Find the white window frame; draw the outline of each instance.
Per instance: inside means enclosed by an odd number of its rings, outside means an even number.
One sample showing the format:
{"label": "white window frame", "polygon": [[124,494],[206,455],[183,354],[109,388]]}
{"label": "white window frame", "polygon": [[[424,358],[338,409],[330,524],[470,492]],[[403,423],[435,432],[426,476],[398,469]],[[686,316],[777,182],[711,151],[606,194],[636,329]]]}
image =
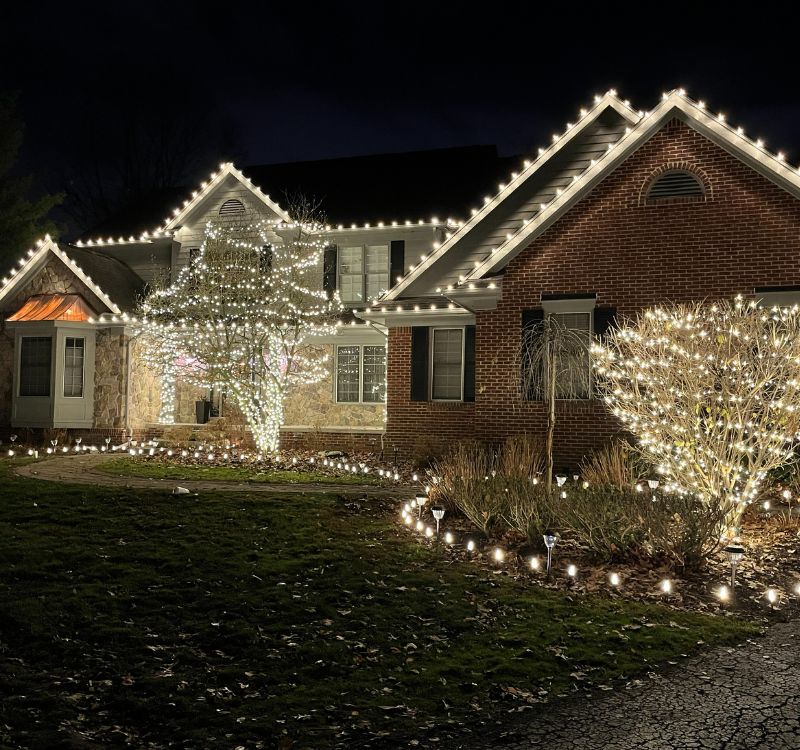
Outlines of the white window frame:
{"label": "white window frame", "polygon": [[[466,329],[462,326],[438,326],[430,328],[428,382],[428,391],[430,401],[455,403],[464,401],[465,349]],[[439,398],[434,398],[433,392],[434,382],[434,348],[435,336],[437,331],[446,331],[449,330],[456,330],[461,331],[461,353],[460,370],[461,374],[460,383],[460,397],[447,399]]]}
{"label": "white window frame", "polygon": [[[63,344],[63,354],[64,360],[63,364],[61,396],[66,399],[81,399],[85,397],[86,375],[86,360],[87,346],[86,337],[82,336],[65,336]],[[81,380],[81,394],[78,396],[66,395],[66,361],[67,343],[70,339],[82,341]]]}
{"label": "white window frame", "polygon": [[[31,332],[20,337],[20,350],[17,367],[17,388],[16,396],[21,399],[38,398],[54,399],[53,386],[53,373],[54,365],[53,352],[54,340],[56,336],[52,334],[38,333]],[[48,380],[48,394],[22,394],[22,373],[23,375],[22,351],[25,339],[44,339],[46,338],[50,340],[50,356]]]}
{"label": "white window frame", "polygon": [[[588,324],[589,348],[594,334],[594,311],[597,303],[595,298],[577,299],[542,300],[542,306],[545,316],[556,314],[589,314]],[[557,398],[558,401],[573,401],[584,402],[592,400],[594,396],[594,384],[591,354],[591,349],[589,349],[588,364],[588,397],[575,399]]]}
{"label": "white window frame", "polygon": [[[354,244],[340,244],[337,256],[336,270],[337,278],[337,289],[339,291],[342,302],[349,305],[368,305],[371,300],[376,298],[367,298],[367,253],[369,247],[385,247],[387,260],[386,265],[387,289],[391,287],[391,242],[386,243]],[[341,266],[342,250],[360,248],[361,252],[361,300],[346,299],[341,296],[341,279],[342,275],[341,270]],[[345,274],[345,276],[356,276],[359,274]]]}
{"label": "white window frame", "polygon": [[[384,350],[384,382],[386,387],[387,372],[386,359],[387,353],[385,344],[367,343],[369,344],[354,344],[340,343],[335,345],[333,389],[334,402],[338,404],[353,405],[359,404],[370,405],[375,405],[386,404],[386,392],[384,389],[384,399],[380,401],[365,401],[363,397],[364,393],[364,347],[382,347]],[[347,401],[339,400],[338,395],[339,363],[339,348],[358,348],[358,400],[354,401]]]}

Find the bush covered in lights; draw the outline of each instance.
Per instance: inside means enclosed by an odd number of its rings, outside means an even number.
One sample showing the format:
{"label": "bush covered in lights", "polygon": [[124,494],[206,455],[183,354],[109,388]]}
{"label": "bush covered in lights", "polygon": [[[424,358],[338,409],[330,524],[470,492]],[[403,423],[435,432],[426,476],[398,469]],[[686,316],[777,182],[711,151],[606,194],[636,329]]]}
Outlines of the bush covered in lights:
{"label": "bush covered in lights", "polygon": [[729,526],[736,526],[745,507],[760,496],[768,472],[794,461],[800,426],[800,308],[760,309],[755,302],[738,298],[733,302],[682,304],[641,312],[630,324],[610,332],[604,342],[592,346],[601,392],[610,410],[637,439],[637,449],[667,479],[673,490],[693,492],[709,506],[717,506],[727,513]]}
{"label": "bush covered in lights", "polygon": [[174,383],[179,374],[184,381],[203,387],[215,386],[224,390],[242,413],[261,452],[277,451],[286,393],[296,385],[317,382],[326,375],[327,352],[311,343],[312,337],[333,335],[341,306],[336,295],[331,300],[318,284],[324,246],[315,236],[316,229],[307,206],[298,206],[296,225],[279,227],[265,220],[234,217],[209,223],[200,252],[169,287],[156,289],[142,302],[139,330],[149,344],[149,362],[162,371],[164,383],[161,421],[170,422],[174,403]]}

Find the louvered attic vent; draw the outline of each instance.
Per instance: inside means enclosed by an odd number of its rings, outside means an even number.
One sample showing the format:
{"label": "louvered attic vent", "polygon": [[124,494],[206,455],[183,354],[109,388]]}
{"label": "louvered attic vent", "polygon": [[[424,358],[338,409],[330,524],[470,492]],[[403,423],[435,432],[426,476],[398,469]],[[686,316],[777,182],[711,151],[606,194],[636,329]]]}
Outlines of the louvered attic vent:
{"label": "louvered attic vent", "polygon": [[651,185],[647,195],[647,200],[658,201],[677,201],[699,199],[704,197],[704,189],[702,183],[693,174],[683,171],[672,171],[665,173],[656,179]]}
{"label": "louvered attic vent", "polygon": [[237,199],[229,199],[222,204],[219,210],[219,216],[230,216],[245,213],[245,208],[242,202]]}

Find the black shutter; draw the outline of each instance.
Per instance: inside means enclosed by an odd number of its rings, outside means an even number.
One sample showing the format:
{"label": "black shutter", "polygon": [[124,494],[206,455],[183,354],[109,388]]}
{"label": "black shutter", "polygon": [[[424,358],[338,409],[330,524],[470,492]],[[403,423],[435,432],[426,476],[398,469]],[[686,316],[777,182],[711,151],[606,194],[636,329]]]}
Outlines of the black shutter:
{"label": "black shutter", "polygon": [[429,401],[428,383],[429,361],[429,327],[415,326],[412,329],[411,352],[411,401]]}
{"label": "black shutter", "polygon": [[475,325],[465,326],[464,359],[464,370],[463,401],[475,401],[475,366],[476,362],[475,351],[475,335],[476,329]]}
{"label": "black shutter", "polygon": [[405,261],[405,240],[396,240],[390,242],[390,271],[389,288],[393,287],[397,282],[397,279],[402,277],[404,273]]}
{"label": "black shutter", "polygon": [[[522,323],[520,343],[522,345],[532,329],[540,327],[544,320],[544,309],[522,310]],[[543,393],[538,389],[535,390],[526,384],[525,374],[530,366],[530,364],[525,346],[522,350],[520,378],[522,386],[522,399],[531,401],[543,399]],[[542,382],[543,378],[539,378],[539,382]]]}
{"label": "black shutter", "polygon": [[334,245],[328,245],[324,251],[323,276],[323,288],[330,299],[336,291],[337,275],[337,247]]}
{"label": "black shutter", "polygon": [[596,336],[602,336],[606,334],[609,329],[614,325],[616,314],[616,308],[609,307],[607,308],[594,308],[594,332]]}

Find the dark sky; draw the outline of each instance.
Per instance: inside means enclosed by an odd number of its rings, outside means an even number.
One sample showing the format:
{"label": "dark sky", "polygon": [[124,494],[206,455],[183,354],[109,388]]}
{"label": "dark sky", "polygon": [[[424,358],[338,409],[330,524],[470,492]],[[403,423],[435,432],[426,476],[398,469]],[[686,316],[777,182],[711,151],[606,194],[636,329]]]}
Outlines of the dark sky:
{"label": "dark sky", "polygon": [[796,29],[784,6],[720,3],[677,4],[672,2],[580,4],[559,2],[503,5],[484,1],[477,5],[331,4],[321,11],[312,3],[124,3],[17,3],[0,21],[0,89],[18,89],[27,131],[23,162],[46,176],[68,168],[87,150],[117,149],[117,136],[133,119],[164,124],[179,116],[206,134],[203,171],[220,158],[235,157],[240,164],[251,164],[495,142],[504,154],[532,151],[591,101],[592,94],[613,87],[640,108],[653,107],[663,89],[682,86],[717,110],[796,161],[800,156],[800,105]]}

